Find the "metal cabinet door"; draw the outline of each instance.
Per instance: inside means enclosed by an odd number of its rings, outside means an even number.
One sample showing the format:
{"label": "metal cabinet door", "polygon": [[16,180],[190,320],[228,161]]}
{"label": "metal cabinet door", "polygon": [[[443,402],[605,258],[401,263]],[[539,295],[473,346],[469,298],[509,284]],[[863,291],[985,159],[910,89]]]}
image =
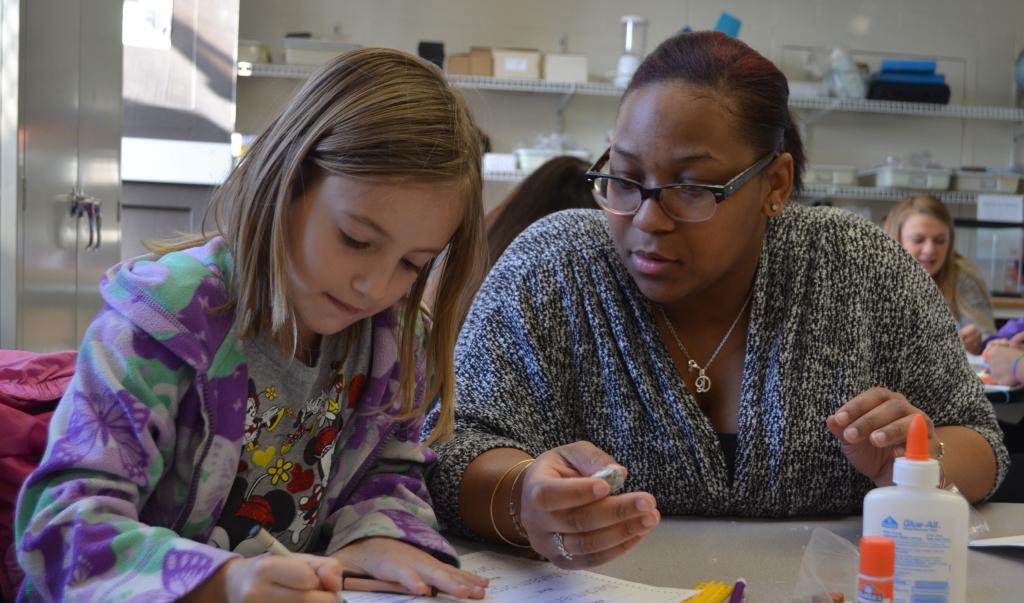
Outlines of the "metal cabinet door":
{"label": "metal cabinet door", "polygon": [[79,251],[78,255],[75,342],[80,341],[85,329],[103,305],[98,286],[103,273],[120,260],[120,208],[121,200],[120,165],[122,98],[122,46],[121,42],[122,0],[82,0],[80,20],[78,157],[79,189],[92,205],[85,210],[93,212],[91,225],[88,214],[79,223]]}
{"label": "metal cabinet door", "polygon": [[72,195],[78,184],[79,66],[78,62],[80,2],[63,0],[33,0],[23,3],[20,35],[22,60],[19,83],[22,147],[22,211],[20,244],[21,282],[18,301],[19,327],[18,344],[20,348],[43,351],[71,348],[77,346],[77,257],[80,247],[78,221],[71,213]]}

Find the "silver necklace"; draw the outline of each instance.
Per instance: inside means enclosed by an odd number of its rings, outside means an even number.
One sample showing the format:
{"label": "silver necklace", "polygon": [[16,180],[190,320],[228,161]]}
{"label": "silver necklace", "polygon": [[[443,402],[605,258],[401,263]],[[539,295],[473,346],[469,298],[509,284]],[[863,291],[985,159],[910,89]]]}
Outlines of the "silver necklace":
{"label": "silver necklace", "polygon": [[711,381],[706,373],[730,336],[744,312],[752,296],[752,292],[747,298],[736,317],[704,367],[699,366],[692,358],[676,332],[662,305],[658,305],[659,311],[676,343],[688,361],[688,368],[691,372],[696,369],[699,373],[695,383],[697,393],[707,393],[711,387]]}

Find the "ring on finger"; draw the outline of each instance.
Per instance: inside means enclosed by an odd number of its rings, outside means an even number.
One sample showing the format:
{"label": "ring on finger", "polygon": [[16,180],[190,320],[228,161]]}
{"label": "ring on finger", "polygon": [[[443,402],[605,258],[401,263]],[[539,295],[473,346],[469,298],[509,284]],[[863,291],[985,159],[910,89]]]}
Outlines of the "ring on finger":
{"label": "ring on finger", "polygon": [[565,546],[562,534],[558,532],[553,532],[553,540],[556,547],[559,553],[564,559],[568,560],[572,560],[573,558],[572,554],[568,552]]}

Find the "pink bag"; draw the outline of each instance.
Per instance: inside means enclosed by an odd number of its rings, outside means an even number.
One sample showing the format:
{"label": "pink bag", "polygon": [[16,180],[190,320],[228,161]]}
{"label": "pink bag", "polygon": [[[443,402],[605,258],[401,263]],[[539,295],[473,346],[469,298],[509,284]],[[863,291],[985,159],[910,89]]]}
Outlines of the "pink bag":
{"label": "pink bag", "polygon": [[45,450],[50,417],[73,376],[77,352],[64,352],[45,354],[11,350],[0,350],[0,425],[5,426],[5,436],[0,439],[0,599],[13,601],[23,576],[17,564],[13,543],[13,517],[20,486],[40,461]]}

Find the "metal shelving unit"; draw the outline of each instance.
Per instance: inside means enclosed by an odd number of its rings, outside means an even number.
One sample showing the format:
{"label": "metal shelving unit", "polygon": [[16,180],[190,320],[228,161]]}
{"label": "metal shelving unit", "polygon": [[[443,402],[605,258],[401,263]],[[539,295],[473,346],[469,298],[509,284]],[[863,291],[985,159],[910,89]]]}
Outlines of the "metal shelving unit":
{"label": "metal shelving unit", "polygon": [[[958,105],[945,105],[860,99],[807,98],[790,99],[790,106],[795,109],[817,111],[823,114],[831,111],[994,121],[1024,123],[1024,109],[1005,107]],[[611,84],[593,83],[578,84],[529,80],[503,79],[490,77],[453,75],[448,78],[454,85],[463,89],[565,95],[582,95],[617,98],[624,90]],[[898,201],[913,190],[905,189],[808,184],[800,198],[805,201],[819,199],[842,199],[889,202]],[[301,79],[308,78],[318,67],[312,66],[277,64],[257,64],[239,63],[239,77],[263,77]],[[928,190],[923,192],[935,195],[947,204],[974,204],[978,194],[973,192]],[[484,173],[484,179],[493,182],[518,182],[526,175],[521,171]]]}
{"label": "metal shelving unit", "polygon": [[[792,108],[801,110],[834,111],[996,121],[1024,123],[1024,109],[1005,107],[960,105],[946,105],[861,99],[808,98],[794,98],[789,101]],[[611,84],[593,83],[567,83],[530,80],[502,79],[489,77],[452,75],[448,78],[454,85],[465,89],[550,94],[578,94],[592,96],[619,97],[624,90]],[[259,64],[239,63],[239,77],[271,77],[297,79],[306,79],[318,68],[313,66],[278,64]]]}
{"label": "metal shelving unit", "polygon": [[[803,201],[810,201],[822,199],[843,199],[888,202],[897,202],[912,193],[922,193],[934,195],[947,204],[975,204],[978,193],[973,192],[934,190],[870,187],[843,185],[807,184],[799,199]],[[515,171],[495,171],[483,173],[484,180],[492,182],[518,182],[528,174],[520,170]]]}
{"label": "metal shelving unit", "polygon": [[912,193],[921,193],[935,196],[947,204],[974,204],[979,193],[975,192],[921,189],[887,188],[841,185],[813,184],[807,184],[799,198],[803,201],[821,199],[841,199],[889,202],[897,202]]}

